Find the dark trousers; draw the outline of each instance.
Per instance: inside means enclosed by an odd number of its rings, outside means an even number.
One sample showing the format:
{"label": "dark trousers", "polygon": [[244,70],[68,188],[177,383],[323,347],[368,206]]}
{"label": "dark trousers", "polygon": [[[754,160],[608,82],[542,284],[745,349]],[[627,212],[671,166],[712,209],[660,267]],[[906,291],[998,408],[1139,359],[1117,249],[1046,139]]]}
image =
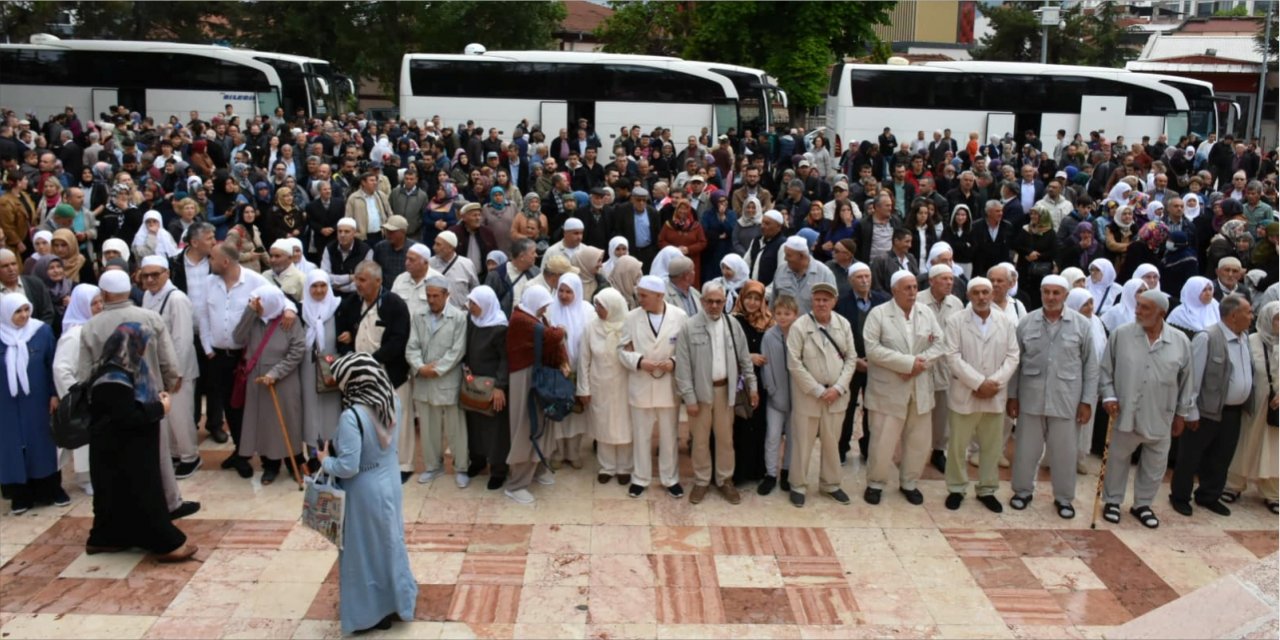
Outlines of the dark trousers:
{"label": "dark trousers", "polygon": [[[205,389],[209,374],[208,368],[209,359],[203,356],[204,348],[198,335],[194,337],[195,352],[198,366],[199,376],[196,381],[193,399],[193,413],[194,423],[198,429],[204,402],[207,396]],[[218,429],[220,424],[206,423],[206,429]]]}
{"label": "dark trousers", "polygon": [[[851,440],[854,430],[855,409],[858,405],[858,394],[864,390],[866,385],[866,373],[855,373],[852,379],[850,398],[843,422],[838,445],[839,453],[843,459],[852,448]],[[867,413],[864,408],[862,416],[863,436],[857,441],[861,457],[866,458],[869,444],[869,422]]]}
{"label": "dark trousers", "polygon": [[208,362],[207,367],[208,374],[205,386],[206,399],[208,406],[206,428],[211,429],[219,428],[224,418],[229,427],[229,431],[238,451],[243,417],[243,408],[236,409],[230,406],[232,383],[236,367],[243,355],[243,350],[233,350],[215,349],[213,359]]}
{"label": "dark trousers", "polygon": [[1171,496],[1173,500],[1186,501],[1191,500],[1194,481],[1198,477],[1199,485],[1194,492],[1195,502],[1215,502],[1219,500],[1224,489],[1229,467],[1235,452],[1240,432],[1243,405],[1223,406],[1221,420],[1216,421],[1202,418],[1197,430],[1185,429],[1178,439],[1178,464],[1174,471],[1171,486]]}

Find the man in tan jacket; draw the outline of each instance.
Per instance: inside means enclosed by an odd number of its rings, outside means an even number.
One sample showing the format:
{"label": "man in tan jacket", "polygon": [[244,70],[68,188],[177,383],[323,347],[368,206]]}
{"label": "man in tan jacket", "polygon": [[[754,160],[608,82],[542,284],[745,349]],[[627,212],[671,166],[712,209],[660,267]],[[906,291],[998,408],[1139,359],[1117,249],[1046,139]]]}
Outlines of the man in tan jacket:
{"label": "man in tan jacket", "polygon": [[394,214],[387,195],[378,188],[378,175],[372,171],[362,175],[359,188],[351,193],[346,200],[345,217],[354,219],[357,224],[357,237],[372,247],[382,239],[382,224]]}
{"label": "man in tan jacket", "polygon": [[946,361],[949,366],[948,411],[951,433],[948,452],[956,464],[946,466],[946,477],[949,494],[944,505],[951,510],[959,509],[969,485],[966,465],[960,463],[970,440],[976,434],[980,452],[978,500],[993,512],[1002,513],[1002,505],[995,495],[999,483],[998,462],[1001,454],[1003,413],[1006,405],[1008,382],[1017,370],[1020,354],[1015,326],[1004,313],[992,313],[993,284],[985,278],[978,277],[968,282],[967,295],[970,301],[968,308],[947,318],[944,324],[946,343]]}
{"label": "man in tan jacket", "polygon": [[796,507],[804,507],[808,470],[816,436],[821,440],[820,490],[842,504],[849,504],[849,498],[840,486],[840,469],[838,441],[845,412],[849,402],[851,379],[856,368],[856,353],[851,326],[845,318],[833,312],[837,295],[835,285],[825,282],[818,282],[811,285],[812,311],[796,320],[787,337],[787,366],[790,376],[792,405],[791,428],[787,446],[795,446],[791,461],[796,474],[791,477],[790,501]]}
{"label": "man in tan jacket", "polygon": [[868,316],[864,328],[864,341],[869,367],[864,407],[870,412],[871,433],[865,501],[871,504],[879,504],[882,491],[894,469],[894,452],[901,446],[900,490],[912,505],[923,504],[923,494],[915,487],[930,452],[932,432],[931,413],[934,408],[934,391],[930,369],[945,353],[945,341],[934,314],[926,305],[915,306],[918,283],[914,273],[903,270],[893,274],[889,283],[894,300],[874,308]]}

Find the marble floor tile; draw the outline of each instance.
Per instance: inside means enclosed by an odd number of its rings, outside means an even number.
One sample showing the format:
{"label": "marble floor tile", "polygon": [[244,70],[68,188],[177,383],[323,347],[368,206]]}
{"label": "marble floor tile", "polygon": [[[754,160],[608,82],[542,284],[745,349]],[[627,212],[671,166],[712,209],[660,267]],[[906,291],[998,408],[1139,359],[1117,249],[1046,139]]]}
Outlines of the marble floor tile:
{"label": "marble floor tile", "polygon": [[1004,620],[1010,624],[1049,625],[1069,624],[1069,620],[1059,603],[1044,589],[1023,589],[997,588],[984,590],[988,598]]}
{"label": "marble floor tile", "polygon": [[974,587],[955,587],[951,588],[919,588],[920,597],[929,614],[937,624],[1000,624],[1003,619],[984,590]]}
{"label": "marble floor tile", "polygon": [[286,639],[292,638],[301,621],[297,619],[255,618],[238,618],[227,621],[223,629],[223,638],[230,639],[244,639],[248,640],[281,638]]}
{"label": "marble floor tile", "polygon": [[140,551],[129,551],[118,553],[106,553],[91,555],[83,553],[77,558],[60,573],[58,577],[69,578],[123,579],[128,576],[144,557],[144,553]]}
{"label": "marble floor tile", "polygon": [[1006,529],[998,531],[1016,555],[1020,556],[1043,557],[1076,557],[1079,553],[1060,536],[1055,531],[1047,530]]}
{"label": "marble floor tile", "polygon": [[838,624],[851,625],[859,623],[861,619],[858,613],[858,606],[850,588],[846,586],[827,586],[789,586],[785,588],[792,609],[795,615],[797,624]]}
{"label": "marble floor tile", "polygon": [[735,556],[739,555],[750,556],[775,555],[778,544],[776,540],[778,529],[759,527],[724,527],[712,526],[710,530],[713,553],[717,556]]}
{"label": "marble floor tile", "polygon": [[804,556],[778,556],[777,562],[785,584],[798,587],[823,585],[828,586],[847,586],[848,582],[844,568],[839,559],[834,557]]}
{"label": "marble floor tile", "polygon": [[903,625],[907,626],[934,625],[934,619],[924,602],[920,591],[914,587],[895,589],[882,589],[869,587],[854,590],[854,597],[864,623],[868,625]]}
{"label": "marble floor tile", "polygon": [[591,623],[586,626],[586,640],[656,640],[658,632],[657,625],[653,623],[641,624],[605,624]]}
{"label": "marble floor tile", "polygon": [[69,566],[84,553],[82,545],[70,545],[33,543],[28,545],[4,565],[0,570],[0,576],[9,577],[33,577],[56,578]]}
{"label": "marble floor tile", "polygon": [[1013,549],[998,531],[990,530],[977,531],[973,530],[943,529],[942,533],[957,554],[962,557],[992,557],[1005,558],[1014,557]]}
{"label": "marble floor tile", "polygon": [[772,588],[752,587],[721,587],[720,594],[725,620],[729,624],[795,624],[798,620],[786,589],[781,587]]}
{"label": "marble floor tile", "polygon": [[337,562],[338,552],[335,548],[319,550],[282,550],[274,553],[269,564],[260,579],[267,582],[319,583],[324,581]]}
{"label": "marble floor tile", "polygon": [[406,524],[406,547],[412,551],[463,552],[468,550],[473,526],[469,524],[451,524],[421,523]]}
{"label": "marble floor tile", "polygon": [[119,639],[121,640],[142,638],[158,618],[151,616],[125,615],[45,614],[24,614],[14,618],[5,625],[5,633],[8,637],[38,639],[87,638]]}
{"label": "marble floor tile", "polygon": [[339,620],[339,606],[340,588],[339,584],[326,582],[321,585],[304,615],[304,619],[311,620]]}
{"label": "marble floor tile", "polygon": [[587,587],[533,587],[522,589],[517,622],[523,624],[527,623],[550,624],[566,623],[584,625],[584,630],[588,611],[589,591]]}
{"label": "marble floor tile", "polygon": [[1011,639],[1015,637],[1009,626],[1004,624],[992,625],[964,624],[938,624],[939,637],[958,640],[967,639],[979,640],[984,639]]}
{"label": "marble floor tile", "polygon": [[1280,531],[1272,529],[1260,531],[1226,531],[1235,541],[1246,548],[1259,559],[1280,551]]}
{"label": "marble floor tile", "polygon": [[659,624],[723,624],[726,620],[720,588],[714,586],[697,588],[685,588],[660,586],[655,590],[656,608],[656,619]]}
{"label": "marble floor tile", "polygon": [[524,584],[539,587],[559,586],[564,587],[580,587],[589,585],[591,562],[591,556],[584,554],[529,554],[526,560],[526,570],[524,576]]}
{"label": "marble floor tile", "polygon": [[[650,511],[647,500],[628,499],[623,492],[616,497],[598,497],[593,500],[591,515],[593,524],[605,524],[641,526],[650,524]],[[626,489],[618,488],[623,491]]]}
{"label": "marble floor tile", "polygon": [[451,604],[447,617],[449,621],[453,621],[480,624],[510,624],[516,622],[518,614],[522,590],[522,586],[479,584],[460,584],[455,587]]}
{"label": "marble floor tile", "polygon": [[504,585],[519,586],[524,582],[526,554],[491,554],[469,553],[464,555],[457,579],[458,584]]}
{"label": "marble floor tile", "polygon": [[587,525],[559,524],[540,524],[533,527],[529,549],[530,553],[556,554],[591,553],[592,526]]}
{"label": "marble floor tile", "polygon": [[410,567],[417,583],[422,584],[453,584],[457,582],[463,566],[464,558],[470,554],[451,552],[410,551],[408,554]]}
{"label": "marble floor tile", "polygon": [[270,565],[276,552],[262,549],[220,549],[212,551],[191,577],[194,582],[216,581],[221,582],[255,582],[259,580]]}
{"label": "marble floor tile", "polygon": [[216,640],[223,637],[224,629],[228,621],[224,618],[174,617],[159,617],[147,630],[143,638],[151,640]]}
{"label": "marble floor tile", "polygon": [[243,520],[235,522],[218,543],[218,548],[235,549],[263,549],[278,550],[291,531],[294,525],[294,521],[256,521]]}
{"label": "marble floor tile", "polygon": [[751,588],[782,588],[785,583],[776,559],[771,556],[733,555],[714,555],[717,579],[720,587]]}
{"label": "marble floor tile", "polygon": [[1035,574],[1028,568],[1023,559],[1003,557],[966,557],[961,559],[969,570],[978,586],[985,588],[1011,588],[1032,589],[1041,588],[1042,584]]}
{"label": "marble floor tile", "polygon": [[656,588],[619,587],[621,588],[590,588],[588,624],[609,624],[644,624],[654,622],[656,613]]}
{"label": "marble floor tile", "polygon": [[454,593],[456,585],[442,585],[420,584],[418,588],[418,595],[415,610],[415,621],[427,621],[444,622],[448,620],[453,602]]}
{"label": "marble floor tile", "polygon": [[1038,580],[1043,588],[1051,592],[1059,592],[1106,589],[1107,587],[1084,562],[1077,558],[1023,558],[1022,561]]}
{"label": "marble floor tile", "polygon": [[1122,624],[1131,620],[1132,616],[1111,591],[1103,589],[1060,592],[1050,592],[1066,614],[1071,624],[1097,626]]}
{"label": "marble floor tile", "polygon": [[[54,545],[82,546],[86,543],[92,524],[92,518],[84,517],[62,517],[51,524],[43,527],[41,533],[31,540],[31,544],[38,545],[42,544]],[[40,513],[38,518],[32,518],[28,521],[28,515],[18,518],[19,522],[43,522],[45,518],[53,516],[54,512]],[[20,541],[15,535],[14,542]]]}
{"label": "marble floor tile", "polygon": [[884,530],[877,528],[837,527],[826,527],[825,532],[836,556],[863,556],[880,557],[896,555],[886,538]]}
{"label": "marble floor tile", "polygon": [[246,603],[239,609],[237,617],[279,619],[303,619],[321,586],[321,582],[259,582]]}
{"label": "marble floor tile", "polygon": [[663,624],[658,626],[657,632],[659,640],[684,640],[690,638],[708,638],[729,637],[738,640],[788,640],[800,637],[800,629],[797,625],[777,624],[727,624],[721,625],[699,624]]}
{"label": "marble floor tile", "polygon": [[652,562],[656,586],[682,589],[719,588],[715,559],[711,556],[699,554],[654,554],[649,557]]}
{"label": "marble floor tile", "polygon": [[909,528],[894,530],[891,535],[886,535],[890,546],[896,554],[902,557],[914,556],[935,557],[957,557],[956,552],[943,534],[938,529],[927,529]]}
{"label": "marble floor tile", "polygon": [[0,576],[0,610],[8,614],[14,612],[25,612],[30,611],[29,604],[56,578],[44,577]]}
{"label": "marble floor tile", "polygon": [[659,525],[651,527],[651,542],[655,553],[662,554],[704,554],[709,555],[713,553],[710,531],[707,527],[699,526],[675,526]]}
{"label": "marble floor tile", "polygon": [[631,554],[627,555],[593,555],[590,562],[589,586],[594,590],[613,588],[651,588],[656,587],[655,564],[650,555]]}
{"label": "marble floor tile", "polygon": [[597,525],[592,528],[591,535],[591,554],[596,555],[637,554],[647,554],[653,552],[649,526],[618,525]]}
{"label": "marble floor tile", "polygon": [[470,530],[468,542],[465,550],[472,553],[527,553],[532,533],[532,524],[477,524]]}
{"label": "marble floor tile", "polygon": [[535,638],[547,640],[581,640],[586,637],[586,624],[582,623],[518,623],[513,626],[513,638]]}

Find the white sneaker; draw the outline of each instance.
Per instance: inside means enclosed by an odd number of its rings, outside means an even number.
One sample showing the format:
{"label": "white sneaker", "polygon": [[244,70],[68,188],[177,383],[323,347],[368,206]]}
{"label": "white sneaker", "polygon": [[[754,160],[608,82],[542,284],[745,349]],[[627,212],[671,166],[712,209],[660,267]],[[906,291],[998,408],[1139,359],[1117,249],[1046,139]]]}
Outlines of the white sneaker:
{"label": "white sneaker", "polygon": [[460,472],[455,474],[455,480],[456,484],[459,489],[464,489],[468,487],[472,479],[464,472]]}
{"label": "white sneaker", "polygon": [[535,497],[527,490],[521,489],[516,491],[504,490],[504,495],[517,503],[525,505],[533,504],[535,501]]}
{"label": "white sneaker", "polygon": [[420,484],[427,484],[431,482],[442,474],[441,470],[430,470],[422,472],[418,477],[416,481]]}
{"label": "white sneaker", "polygon": [[88,496],[94,496],[94,490],[91,482],[84,482],[79,485],[83,492]]}
{"label": "white sneaker", "polygon": [[1002,455],[997,465],[1001,468],[1010,468],[1011,464],[1010,460],[1005,456]]}
{"label": "white sneaker", "polygon": [[974,452],[969,454],[968,459],[968,463],[972,466],[976,467],[980,466],[980,461],[978,453]]}
{"label": "white sneaker", "polygon": [[547,472],[535,477],[535,479],[539,484],[547,486],[554,485],[556,481],[553,474],[549,472]]}

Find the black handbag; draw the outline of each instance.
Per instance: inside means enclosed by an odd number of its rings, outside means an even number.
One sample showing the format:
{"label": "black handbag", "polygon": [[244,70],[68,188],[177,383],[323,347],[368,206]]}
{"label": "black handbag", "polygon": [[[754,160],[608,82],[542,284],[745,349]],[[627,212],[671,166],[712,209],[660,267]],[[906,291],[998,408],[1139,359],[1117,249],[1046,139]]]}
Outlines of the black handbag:
{"label": "black handbag", "polygon": [[[746,379],[742,372],[740,372],[736,383],[736,391],[733,409],[735,417],[747,420],[751,418],[755,410],[750,401],[750,395],[746,387]],[[737,353],[736,339],[732,330],[733,327],[726,325],[726,329],[730,335],[734,350],[732,356],[736,361]]]}
{"label": "black handbag", "polygon": [[1272,368],[1270,362],[1270,356],[1269,349],[1264,343],[1264,362],[1268,380],[1268,385],[1267,412],[1266,419],[1268,425],[1274,428],[1280,428],[1280,408],[1273,406],[1277,395],[1275,388],[1275,384],[1272,375]]}

